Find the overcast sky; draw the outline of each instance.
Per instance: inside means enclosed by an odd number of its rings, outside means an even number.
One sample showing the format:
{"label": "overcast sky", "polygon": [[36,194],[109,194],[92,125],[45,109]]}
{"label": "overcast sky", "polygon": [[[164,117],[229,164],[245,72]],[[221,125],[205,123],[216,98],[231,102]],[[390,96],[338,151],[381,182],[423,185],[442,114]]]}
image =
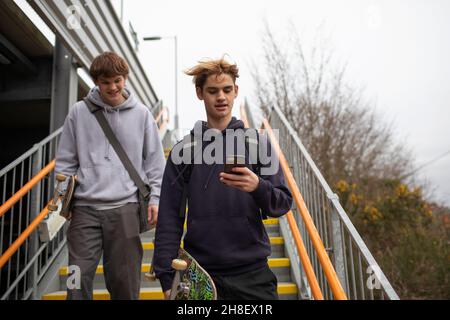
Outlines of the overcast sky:
{"label": "overcast sky", "polygon": [[[292,21],[300,32],[307,36],[313,34],[320,24],[324,24],[324,31],[330,35],[338,57],[348,63],[349,78],[358,85],[366,88],[365,95],[375,104],[380,115],[388,121],[394,121],[396,133],[400,141],[405,141],[413,150],[417,167],[428,162],[450,150],[450,0],[392,0],[388,1],[360,0],[321,0],[317,1],[287,0],[236,0],[222,1],[202,0],[180,1],[170,0],[158,1],[124,0],[124,22],[130,20],[139,36],[178,36],[178,88],[180,123],[183,128],[192,127],[196,119],[205,119],[203,107],[196,98],[191,79],[183,74],[182,70],[194,65],[197,61],[205,57],[217,58],[226,53],[240,66],[240,98],[248,97],[253,102],[255,95],[249,71],[250,62],[260,59],[262,51],[260,43],[263,30],[263,20],[267,19],[274,33],[281,36],[287,32],[288,22]],[[140,42],[140,55],[156,91],[169,107],[174,107],[174,49],[172,39],[151,42]],[[450,153],[419,171],[421,178],[429,183],[434,192],[435,198],[450,204]],[[120,10],[120,0],[113,0],[114,4]]]}

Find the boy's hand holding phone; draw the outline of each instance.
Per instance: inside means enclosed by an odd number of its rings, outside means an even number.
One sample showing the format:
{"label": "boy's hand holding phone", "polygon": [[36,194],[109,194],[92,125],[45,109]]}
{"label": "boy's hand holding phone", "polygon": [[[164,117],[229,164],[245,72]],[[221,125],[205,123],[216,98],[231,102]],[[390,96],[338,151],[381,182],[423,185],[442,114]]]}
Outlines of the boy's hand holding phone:
{"label": "boy's hand holding phone", "polygon": [[245,160],[238,156],[231,156],[227,158],[225,166],[225,172],[221,172],[219,176],[221,182],[228,186],[233,187],[245,192],[253,192],[258,187],[259,183],[259,177],[253,172],[245,166]]}

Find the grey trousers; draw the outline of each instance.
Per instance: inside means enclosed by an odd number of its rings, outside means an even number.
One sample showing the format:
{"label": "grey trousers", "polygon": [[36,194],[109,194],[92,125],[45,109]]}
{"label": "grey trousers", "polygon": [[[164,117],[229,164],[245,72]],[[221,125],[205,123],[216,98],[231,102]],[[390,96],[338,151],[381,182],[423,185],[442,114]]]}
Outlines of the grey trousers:
{"label": "grey trousers", "polygon": [[133,202],[116,209],[98,211],[88,207],[74,207],[72,216],[67,235],[69,254],[69,268],[76,268],[79,272],[80,280],[77,286],[67,285],[67,300],[93,300],[93,282],[98,264],[103,252],[103,261],[105,282],[112,299],[117,300],[135,300],[139,298],[141,275],[141,266],[143,254],[143,250],[139,234],[139,205]]}

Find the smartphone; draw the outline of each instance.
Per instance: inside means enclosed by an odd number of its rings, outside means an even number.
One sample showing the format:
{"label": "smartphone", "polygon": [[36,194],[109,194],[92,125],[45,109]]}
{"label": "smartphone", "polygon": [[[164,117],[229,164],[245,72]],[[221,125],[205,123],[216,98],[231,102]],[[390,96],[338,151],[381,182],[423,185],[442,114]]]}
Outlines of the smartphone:
{"label": "smartphone", "polygon": [[238,173],[234,172],[233,173],[232,168],[237,167],[244,167],[246,166],[245,161],[245,156],[239,155],[231,155],[226,157],[225,167],[224,172],[228,174],[240,174]]}

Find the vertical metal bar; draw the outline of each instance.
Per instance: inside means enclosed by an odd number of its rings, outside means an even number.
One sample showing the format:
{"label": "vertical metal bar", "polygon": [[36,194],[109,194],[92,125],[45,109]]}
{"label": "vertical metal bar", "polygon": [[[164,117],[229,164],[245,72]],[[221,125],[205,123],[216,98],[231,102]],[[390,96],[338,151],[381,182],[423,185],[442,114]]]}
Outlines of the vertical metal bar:
{"label": "vertical metal bar", "polygon": [[[36,218],[39,213],[42,206],[41,197],[41,183],[39,182],[31,191],[30,220],[31,222]],[[36,300],[38,271],[38,259],[36,259],[33,264],[32,270],[29,274],[30,278],[28,280],[33,289],[32,290],[31,299]],[[42,168],[42,148],[39,148],[32,156],[32,176],[35,176]],[[37,253],[39,245],[39,239],[36,231],[30,235],[30,243],[29,255],[32,259]]]}
{"label": "vertical metal bar", "polygon": [[[30,219],[31,203],[31,194],[29,191],[27,194],[26,219],[26,223],[27,227],[30,223]],[[30,181],[32,177],[32,164],[31,157],[27,157],[28,167],[28,172],[27,181]],[[26,264],[28,264],[29,258],[29,238],[27,238],[24,244],[26,261]],[[28,288],[29,283],[28,278],[26,275],[24,278],[24,296],[26,291],[28,291],[29,287]]]}
{"label": "vertical metal bar", "polygon": [[[50,196],[50,180],[49,176],[46,176],[42,181],[42,185],[41,190],[43,197],[43,202],[41,203],[41,207],[45,206],[46,203],[48,203]],[[38,273],[39,274],[41,273],[41,269],[45,267],[53,254],[55,251],[55,238],[50,242],[52,243],[47,243],[44,264],[40,265]],[[43,145],[44,166],[45,165],[50,162],[50,154],[48,148],[48,144],[50,143]]]}
{"label": "vertical metal bar", "polygon": [[[330,242],[328,230],[329,230],[329,224],[327,218],[327,212],[329,212],[328,205],[328,201],[326,200],[325,193],[323,189],[321,189],[320,192],[320,197],[322,212],[322,219],[324,226],[323,224],[324,231],[323,229],[324,235],[324,245],[331,250],[329,253],[330,259],[333,263],[334,262],[333,260],[334,254],[332,250],[333,249]],[[328,285],[327,292],[327,296],[331,298],[331,289]],[[336,267],[334,264],[334,268],[336,269]]]}
{"label": "vertical metal bar", "polygon": [[[345,236],[343,226],[340,219],[338,213],[333,205],[330,212],[331,216],[330,218],[331,224],[333,253],[335,269],[342,286],[345,292],[349,295],[349,290],[347,272],[345,241],[344,242]],[[329,203],[333,204],[332,203],[333,199],[338,197],[334,194],[332,195],[328,195]]]}
{"label": "vertical metal bar", "polygon": [[[321,239],[324,245],[326,245],[323,236],[323,231],[321,217],[320,219],[321,208],[319,200],[319,189],[317,186],[317,181],[316,177],[314,173],[312,173],[312,176],[311,187],[313,191],[312,194],[312,209],[314,212],[314,223]],[[322,270],[321,277],[321,281],[324,285],[325,290],[324,291],[325,296],[327,297],[327,293],[329,286],[328,282],[325,275],[323,268],[321,268]]]}
{"label": "vertical metal bar", "polygon": [[354,264],[353,249],[352,239],[353,238],[349,237],[349,245],[350,261],[350,265],[352,284],[352,288],[353,294],[355,299],[357,299],[356,281],[355,274]]}
{"label": "vertical metal bar", "polygon": [[369,288],[369,298],[370,300],[374,300],[373,287],[369,287],[368,290]]}
{"label": "vertical metal bar", "polygon": [[[321,225],[320,213],[321,209],[319,205],[318,196],[319,198],[316,177],[313,172],[312,175],[311,185],[312,191],[312,209],[314,213],[314,225],[315,225],[321,239],[324,244],[323,238],[322,223]],[[324,293],[326,298],[329,298],[327,297],[327,293],[329,286],[328,281],[327,281],[323,267],[321,266],[322,271],[320,275],[321,279],[321,281],[323,284],[325,290],[322,292]]]}
{"label": "vertical metal bar", "polygon": [[[319,233],[319,237],[320,235],[320,230],[318,229],[317,222],[317,213],[315,200],[314,185],[314,176],[313,172],[309,169],[309,178],[310,176],[309,185],[309,199],[310,203],[308,207],[310,213],[313,219],[314,225]],[[318,273],[319,281],[322,287],[322,292],[324,292],[326,287],[327,287],[327,283],[324,276],[324,271],[322,265],[321,266],[319,259],[318,261],[317,259]],[[317,258],[318,259],[318,256],[316,251],[315,250]]]}
{"label": "vertical metal bar", "polygon": [[[345,231],[343,225],[344,224],[341,224],[339,220],[338,220],[340,227],[340,233],[342,236],[340,245],[342,246],[342,253],[343,253],[341,258],[343,258],[343,264],[339,264],[344,267],[345,282],[342,282],[343,286],[345,284],[344,290],[346,291],[347,296],[350,296],[349,287],[348,267],[347,260],[347,253],[345,241]],[[340,278],[340,274],[342,271],[342,269],[340,269],[338,275],[339,279]]]}
{"label": "vertical metal bar", "polygon": [[[15,206],[12,206],[10,212],[11,212],[10,217],[10,226],[9,235],[8,248],[10,247],[12,243],[12,239],[14,230],[13,231],[14,219],[14,212]],[[9,288],[11,281],[11,273],[12,257],[11,257],[8,262],[7,273],[7,287]],[[15,167],[12,172],[13,177],[12,178],[12,189],[11,194],[14,195],[15,193],[16,172],[16,168]]]}
{"label": "vertical metal bar", "polygon": [[[4,234],[5,214],[1,217],[0,224],[0,254],[3,254],[3,250]],[[3,186],[2,199],[2,203],[5,203],[6,199],[6,186],[7,174],[6,174],[2,177],[1,177],[3,180]],[[0,269],[0,285],[2,282],[2,273]]]}
{"label": "vertical metal bar", "polygon": [[[17,251],[15,255],[16,255],[16,270],[15,279],[17,279],[20,273],[21,268],[20,261],[21,253],[23,250],[21,246]],[[23,199],[22,197],[19,201],[19,208],[18,229],[18,235],[20,235],[22,231],[22,211]],[[20,188],[24,185],[23,181],[24,169],[24,161],[22,161],[20,165],[20,185],[19,183]],[[18,300],[19,290],[19,286],[17,286],[15,292],[15,299]],[[23,264],[26,265],[26,263]]]}
{"label": "vertical metal bar", "polygon": [[[303,194],[302,195],[304,199],[306,207],[308,208],[309,206],[309,190],[310,174],[308,170],[308,167],[306,167],[305,174],[305,187],[306,187]],[[311,260],[316,276],[320,275],[318,273],[316,261],[316,257],[314,249],[311,242],[309,233],[306,233],[308,238],[309,249],[309,253],[311,258]]]}
{"label": "vertical metal bar", "polygon": [[359,274],[360,278],[359,278],[361,290],[361,294],[362,300],[365,300],[365,291],[364,286],[363,273],[363,269],[361,259],[361,254],[359,250],[358,252],[358,256]]}

